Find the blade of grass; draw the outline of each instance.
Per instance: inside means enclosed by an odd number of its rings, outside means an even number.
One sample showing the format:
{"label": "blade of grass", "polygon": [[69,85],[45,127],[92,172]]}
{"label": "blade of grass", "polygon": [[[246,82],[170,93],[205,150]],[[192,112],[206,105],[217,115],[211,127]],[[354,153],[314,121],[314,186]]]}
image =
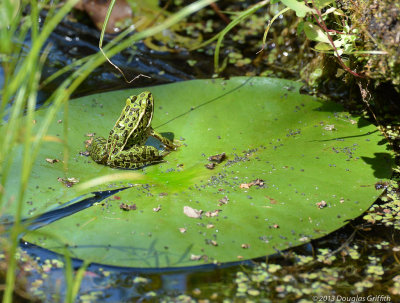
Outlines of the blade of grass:
{"label": "blade of grass", "polygon": [[103,43],[103,40],[106,28],[114,6],[116,0],[112,0],[108,9],[106,17],[103,23],[102,29],[99,41],[99,48],[102,53],[109,63],[122,74],[122,75],[124,79],[127,83],[130,83],[134,81],[140,77],[145,77],[150,78],[150,77],[146,75],[140,74],[136,76],[130,80],[128,80],[122,70],[109,59],[104,52],[102,47]]}
{"label": "blade of grass", "polygon": [[[21,172],[21,180],[15,215],[14,224],[11,230],[10,241],[11,239],[11,246],[9,251],[10,257],[6,277],[6,288],[4,294],[3,303],[12,302],[12,294],[14,289],[16,268],[17,262],[15,255],[18,244],[18,239],[20,232],[24,229],[21,225],[22,212],[23,208],[23,203],[30,175],[33,162],[31,158],[32,132],[32,128],[35,112],[38,87],[38,84],[40,80],[41,70],[44,64],[47,52],[44,52],[40,59],[39,64],[36,66],[36,70],[28,75],[26,92],[27,96],[24,94],[23,98],[27,98],[27,110],[25,118],[24,129],[23,154]],[[37,5],[36,0],[32,0],[32,5]],[[34,43],[37,40],[33,40]]]}
{"label": "blade of grass", "polygon": [[219,73],[219,55],[222,42],[223,39],[226,34],[233,28],[238,24],[252,15],[258,10],[269,3],[269,0],[265,0],[258,3],[252,6],[248,9],[241,13],[229,24],[222,30],[217,40],[216,46],[214,54],[214,71],[215,73]]}
{"label": "blade of grass", "polygon": [[85,261],[75,274],[74,276],[73,269],[71,258],[68,250],[66,249],[64,254],[65,262],[65,276],[67,287],[65,301],[63,302],[70,303],[76,302],[76,298],[78,294],[80,287],[82,281],[87,268],[90,263],[90,262]]}
{"label": "blade of grass", "polygon": [[9,100],[11,96],[15,94],[23,80],[32,67],[32,62],[34,62],[38,59],[41,49],[51,33],[64,17],[74,6],[79,0],[68,0],[52,18],[43,26],[42,30],[35,41],[32,45],[32,47],[27,56],[16,73],[13,78],[8,85],[7,90],[4,91],[4,99]]}
{"label": "blade of grass", "polygon": [[265,49],[266,43],[266,39],[270,28],[275,20],[281,15],[285,13],[291,9],[288,7],[286,7],[286,8],[280,11],[276,14],[273,17],[268,23],[268,24],[263,35],[263,37],[262,41],[263,45],[261,49],[257,52],[257,54],[261,52]]}
{"label": "blade of grass", "polygon": [[[7,151],[11,150],[17,137],[15,134],[18,128],[10,129],[14,122],[21,123],[19,119],[22,112],[23,107],[27,106],[27,113],[25,118],[24,131],[23,152],[20,187],[17,202],[14,224],[11,230],[10,240],[11,246],[8,252],[10,257],[6,277],[6,286],[3,297],[3,303],[12,302],[15,280],[16,266],[17,262],[15,255],[18,243],[18,237],[21,231],[21,218],[23,201],[32,167],[31,150],[32,124],[36,102],[39,79],[40,81],[41,67],[44,62],[46,55],[46,51],[40,58],[38,64],[36,64],[41,47],[47,38],[43,32],[50,34],[53,29],[44,27],[42,32],[38,34],[38,29],[34,29],[36,26],[36,21],[38,17],[37,4],[36,0],[31,2],[32,10],[31,16],[34,23],[31,36],[32,40],[32,49],[38,48],[37,53],[31,51],[21,65],[26,67],[25,69],[21,68],[18,72],[22,86],[18,89],[17,97],[12,107],[12,115],[11,120],[8,125],[8,129],[5,146],[3,146],[3,155],[8,154]],[[6,96],[5,100],[8,100],[7,95],[11,96],[14,92],[8,88],[3,92]],[[58,22],[53,24],[50,20],[49,24],[56,26]],[[7,178],[7,174],[3,174],[3,180]],[[71,0],[69,3],[75,2],[75,0]]]}

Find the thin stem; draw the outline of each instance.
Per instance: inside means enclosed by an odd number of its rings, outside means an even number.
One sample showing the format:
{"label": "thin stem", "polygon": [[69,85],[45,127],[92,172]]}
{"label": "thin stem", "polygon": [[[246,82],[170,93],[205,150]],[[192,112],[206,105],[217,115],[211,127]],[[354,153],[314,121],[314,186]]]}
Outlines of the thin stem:
{"label": "thin stem", "polygon": [[[339,63],[342,67],[344,69],[356,77],[365,78],[364,76],[360,75],[353,71],[348,67],[344,64],[331,36],[329,35],[329,31],[323,19],[320,11],[316,8],[314,0],[312,0],[313,5],[314,9],[318,16],[318,18],[316,17],[314,13],[312,13],[313,17],[318,24],[327,34],[327,38],[328,38],[330,43],[336,54],[336,56],[335,56]],[[305,5],[310,8],[309,3],[308,5],[307,0],[305,0]]]}

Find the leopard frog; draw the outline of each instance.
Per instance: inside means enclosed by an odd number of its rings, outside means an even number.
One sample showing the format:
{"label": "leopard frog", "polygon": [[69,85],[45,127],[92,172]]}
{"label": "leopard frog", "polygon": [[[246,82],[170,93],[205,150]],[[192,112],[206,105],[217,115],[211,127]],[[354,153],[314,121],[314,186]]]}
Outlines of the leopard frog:
{"label": "leopard frog", "polygon": [[154,102],[153,95],[149,92],[143,92],[137,96],[132,96],[128,98],[120,116],[111,130],[107,139],[103,137],[95,137],[88,149],[90,156],[95,162],[112,167],[129,169],[133,169],[156,163],[162,162],[164,154],[160,154],[156,147],[144,145],[149,136],[153,136],[164,144],[167,150],[171,150],[175,149],[173,142],[154,131],[151,125],[154,109]]}

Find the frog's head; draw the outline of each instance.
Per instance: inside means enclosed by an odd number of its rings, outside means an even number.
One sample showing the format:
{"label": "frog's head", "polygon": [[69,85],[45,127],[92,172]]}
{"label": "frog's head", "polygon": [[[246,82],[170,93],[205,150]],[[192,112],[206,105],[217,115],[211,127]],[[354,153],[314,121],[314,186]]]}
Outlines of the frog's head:
{"label": "frog's head", "polygon": [[127,99],[125,107],[119,120],[124,121],[129,131],[129,132],[144,129],[149,127],[153,116],[154,108],[154,102],[153,95],[147,91],[143,92],[136,96],[132,96]]}
{"label": "frog's head", "polygon": [[153,96],[151,92],[145,91],[147,92],[143,92],[137,96],[137,100],[140,104],[141,112],[142,110],[140,117],[138,118],[142,120],[140,123],[142,126],[149,127],[151,123],[154,111],[154,100]]}

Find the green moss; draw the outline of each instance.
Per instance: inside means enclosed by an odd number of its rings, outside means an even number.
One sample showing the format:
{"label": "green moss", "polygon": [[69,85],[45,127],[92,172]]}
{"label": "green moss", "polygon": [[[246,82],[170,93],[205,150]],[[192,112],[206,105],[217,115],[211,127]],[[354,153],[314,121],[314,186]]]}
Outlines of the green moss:
{"label": "green moss", "polygon": [[397,86],[400,85],[400,50],[399,46],[400,40],[398,33],[400,32],[400,3],[397,1],[358,0],[346,5],[353,16],[352,20],[353,26],[360,29],[360,34],[361,38],[359,44],[359,49],[369,51],[380,50],[387,53],[384,55],[372,55],[358,56],[357,60],[363,64],[363,71],[367,77],[384,82],[390,82]]}

